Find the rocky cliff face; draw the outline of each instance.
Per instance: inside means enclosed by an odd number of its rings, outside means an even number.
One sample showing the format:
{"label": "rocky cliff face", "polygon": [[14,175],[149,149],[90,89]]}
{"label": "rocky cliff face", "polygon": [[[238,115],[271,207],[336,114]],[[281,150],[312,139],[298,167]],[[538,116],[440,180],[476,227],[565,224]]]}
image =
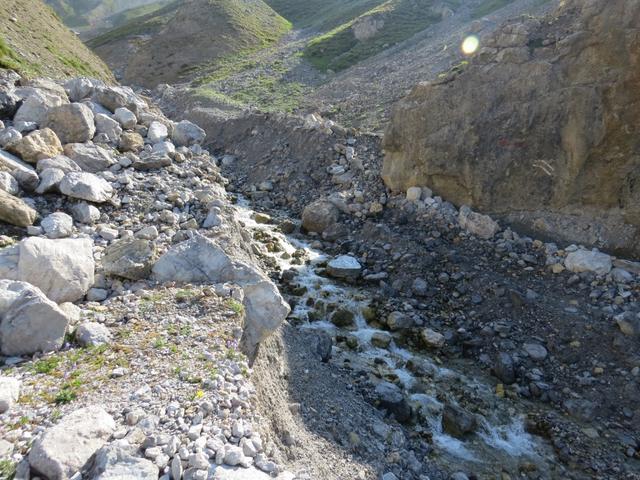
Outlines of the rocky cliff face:
{"label": "rocky cliff face", "polygon": [[616,250],[640,252],[640,152],[638,106],[640,102],[640,3],[621,0],[606,1],[563,1],[555,12],[545,18],[521,18],[505,25],[490,37],[481,39],[482,48],[474,58],[435,82],[420,84],[396,107],[385,138],[386,157],[383,169],[384,180],[391,189],[398,190],[417,185],[428,186],[444,197],[459,204],[466,203],[536,231]]}

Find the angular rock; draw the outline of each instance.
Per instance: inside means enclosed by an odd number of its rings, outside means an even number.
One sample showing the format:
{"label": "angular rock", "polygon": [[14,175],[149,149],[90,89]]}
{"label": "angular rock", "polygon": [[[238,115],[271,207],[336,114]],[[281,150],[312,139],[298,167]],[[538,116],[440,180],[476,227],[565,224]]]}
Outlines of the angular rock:
{"label": "angular rock", "polygon": [[14,118],[14,122],[34,122],[38,125],[43,125],[46,120],[47,113],[49,109],[65,104],[68,100],[59,94],[44,90],[31,89],[30,93],[19,108]]}
{"label": "angular rock", "polygon": [[56,351],[62,346],[69,320],[65,313],[53,302],[46,297],[39,289],[28,283],[10,280],[0,280],[0,350],[2,354],[8,356],[27,355],[39,352],[45,352]]}
{"label": "angular rock", "polygon": [[95,223],[100,219],[101,215],[99,210],[94,206],[83,202],[75,205],[71,207],[71,212],[73,217],[77,222],[86,224],[91,225]]}
{"label": "angular rock", "polygon": [[19,245],[12,245],[7,247],[0,249],[0,279],[18,280]]}
{"label": "angular rock", "polygon": [[34,470],[52,480],[65,480],[71,477],[82,468],[98,449],[103,447],[114,431],[116,426],[112,417],[101,408],[94,406],[79,409],[63,418],[58,424],[46,430],[34,443],[28,457],[30,465]]}
{"label": "angular rock", "polygon": [[149,278],[155,258],[155,246],[153,242],[147,240],[135,238],[128,238],[117,241],[108,246],[102,258],[103,268],[105,274],[126,278],[132,280],[139,280]]}
{"label": "angular rock", "polygon": [[18,108],[19,100],[12,92],[2,90],[0,93],[0,118],[13,118]]}
{"label": "angular rock", "polygon": [[445,338],[442,334],[435,331],[429,328],[423,328],[420,333],[422,340],[428,347],[435,348],[442,348],[445,343]]}
{"label": "angular rock", "polygon": [[79,143],[86,142],[92,139],[96,131],[94,115],[91,109],[86,105],[79,103],[71,103],[52,108],[48,111],[44,126],[53,130],[63,144],[70,143]]}
{"label": "angular rock", "polygon": [[146,171],[155,169],[159,169],[168,166],[172,164],[171,158],[165,155],[159,154],[149,154],[145,155],[142,155],[135,160],[132,165],[134,169],[142,171]]}
{"label": "angular rock", "polygon": [[137,119],[135,114],[129,110],[125,108],[118,108],[114,113],[114,119],[120,124],[123,129],[133,129],[137,123]]}
{"label": "angular rock", "polygon": [[205,131],[201,128],[189,121],[183,120],[175,125],[171,138],[176,146],[189,146],[202,143],[206,137]]}
{"label": "angular rock", "polygon": [[157,480],[159,475],[159,468],[152,462],[146,459],[136,457],[132,448],[127,448],[113,444],[104,447],[97,451],[90,470],[88,478],[95,480]]}
{"label": "angular rock", "polygon": [[12,143],[16,142],[22,139],[22,134],[16,129],[12,127],[0,130],[0,148],[5,148]]}
{"label": "angular rock", "polygon": [[499,230],[499,225],[491,217],[474,212],[467,206],[462,206],[460,209],[459,218],[458,218],[461,228],[465,229],[466,231],[483,239],[492,239]]}
{"label": "angular rock", "polygon": [[472,414],[458,406],[450,404],[446,404],[443,411],[442,418],[442,423],[443,431],[457,438],[462,438],[466,435],[472,433],[477,429],[478,423],[475,415]]}
{"label": "angular rock", "polygon": [[0,171],[0,189],[7,193],[11,195],[16,195],[19,191],[19,185],[16,179],[9,173]]}
{"label": "angular rock", "polygon": [[33,225],[37,216],[37,212],[22,200],[0,189],[0,221],[21,227],[25,227]]}
{"label": "angular rock", "polygon": [[112,335],[109,329],[105,325],[95,322],[87,322],[78,326],[75,332],[75,338],[81,346],[85,347],[88,346],[93,346],[105,344],[109,344],[112,339]]}
{"label": "angular rock", "polygon": [[407,329],[413,327],[414,321],[410,316],[405,314],[401,312],[396,311],[391,313],[387,316],[386,323],[391,331],[395,331]]}
{"label": "angular rock", "polygon": [[275,285],[262,273],[251,266],[232,258],[214,242],[201,235],[195,235],[193,238],[177,245],[164,254],[153,267],[153,272],[156,279],[161,282],[200,283],[236,283],[244,288],[245,326],[242,341],[246,351],[252,356],[257,345],[274,331],[284,320],[290,312],[290,307],[284,300]]}
{"label": "angular rock", "polygon": [[346,255],[341,255],[328,262],[327,269],[327,273],[334,278],[347,279],[356,279],[361,276],[362,267],[356,258]]}
{"label": "angular rock", "polygon": [[118,143],[120,139],[122,133],[122,129],[119,123],[108,116],[104,114],[98,114],[95,116],[96,132],[98,134],[104,134],[108,138],[109,142]]}
{"label": "angular rock", "polygon": [[78,172],[82,171],[78,164],[69,158],[63,155],[59,155],[52,158],[48,158],[38,161],[36,169],[40,172],[50,168],[61,170],[65,173],[74,172]]}
{"label": "angular rock", "polygon": [[18,279],[28,282],[42,290],[47,297],[58,303],[77,301],[82,298],[93,284],[95,267],[92,249],[93,245],[90,239],[63,239],[55,240],[33,237],[21,241],[18,268]]}
{"label": "angular rock", "polygon": [[123,152],[130,152],[128,151],[136,152],[140,151],[144,146],[144,139],[139,133],[135,132],[124,132],[120,138],[119,146],[119,150]]}
{"label": "angular rock", "polygon": [[63,152],[61,143],[54,131],[48,128],[40,130],[35,130],[20,140],[9,145],[8,150],[19,156],[26,162],[35,164],[39,160],[56,156]]}
{"label": "angular rock", "polygon": [[398,421],[402,423],[407,422],[411,417],[411,408],[400,388],[395,384],[388,382],[381,382],[376,386],[375,391],[380,406],[395,416]]}
{"label": "angular rock", "polygon": [[[12,377],[0,376],[0,414],[7,412],[19,398],[19,395],[21,383],[18,379]],[[2,458],[2,454],[0,452],[0,458]]]}
{"label": "angular rock", "polygon": [[70,101],[73,102],[77,102],[82,100],[91,96],[96,85],[97,81],[87,78],[79,77],[68,80],[64,85],[64,88]]}
{"label": "angular rock", "polygon": [[164,141],[168,136],[168,131],[167,126],[157,121],[153,121],[150,125],[148,129],[147,137],[151,144],[155,144]]}
{"label": "angular rock", "polygon": [[70,197],[84,200],[96,203],[103,203],[112,198],[114,191],[112,186],[105,180],[90,173],[82,172],[70,172],[65,175],[59,185],[59,189],[61,193]]}
{"label": "angular rock", "polygon": [[312,203],[305,208],[302,215],[302,225],[307,231],[312,232],[321,233],[336,223],[339,219],[339,210],[331,203],[324,200],[320,200]]}
{"label": "angular rock", "polygon": [[609,255],[597,251],[577,250],[577,251],[569,253],[565,259],[564,264],[567,269],[568,270],[575,273],[586,272],[593,272],[599,275],[606,275],[612,270],[612,260]]}
{"label": "angular rock", "polygon": [[65,175],[65,172],[59,169],[55,168],[47,168],[41,172],[40,177],[40,182],[38,186],[35,191],[39,194],[43,194],[54,191],[55,192],[59,191],[59,185]]}
{"label": "angular rock", "polygon": [[73,221],[72,217],[62,212],[56,212],[49,215],[42,220],[41,225],[47,237],[53,239],[65,238],[70,236],[73,231]]}
{"label": "angular rock", "polygon": [[91,143],[72,143],[65,145],[64,150],[65,155],[72,159],[84,172],[97,173],[108,169],[117,162],[109,150]]}

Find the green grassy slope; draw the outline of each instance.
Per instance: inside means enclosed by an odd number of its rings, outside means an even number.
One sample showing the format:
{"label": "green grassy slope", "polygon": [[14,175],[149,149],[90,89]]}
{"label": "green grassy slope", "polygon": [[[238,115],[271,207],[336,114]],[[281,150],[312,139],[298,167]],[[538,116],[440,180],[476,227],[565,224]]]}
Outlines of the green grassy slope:
{"label": "green grassy slope", "polygon": [[[442,14],[440,10],[433,8],[438,3],[433,0],[387,0],[376,7],[357,17],[310,41],[305,51],[305,56],[313,65],[322,70],[330,70],[337,71],[345,69],[358,62],[378,53],[391,46],[407,39],[442,19]],[[367,38],[358,39],[355,32],[358,26],[364,24],[374,25],[372,32]],[[458,1],[450,1],[449,5],[452,9],[458,5]]]}
{"label": "green grassy slope", "polygon": [[59,17],[48,7],[39,0],[0,0],[0,67],[11,68],[28,77],[39,76],[49,76],[55,78],[63,78],[82,75],[98,78],[112,82],[113,77],[108,67],[95,55],[66,27],[60,21]]}
{"label": "green grassy slope", "polygon": [[318,31],[326,31],[337,27],[382,4],[386,0],[266,0],[269,5],[282,16],[292,22],[296,28],[311,28]]}

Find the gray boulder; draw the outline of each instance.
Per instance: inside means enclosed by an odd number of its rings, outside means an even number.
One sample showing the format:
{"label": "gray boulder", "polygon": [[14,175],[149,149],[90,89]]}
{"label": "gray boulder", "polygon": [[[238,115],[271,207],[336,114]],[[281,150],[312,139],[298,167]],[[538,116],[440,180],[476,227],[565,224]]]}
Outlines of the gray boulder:
{"label": "gray boulder", "polygon": [[95,223],[100,219],[101,215],[99,210],[95,206],[82,202],[71,207],[71,212],[73,217],[76,221],[84,224],[91,225]]}
{"label": "gray boulder", "polygon": [[167,126],[157,121],[153,121],[150,125],[148,129],[147,137],[151,144],[155,144],[164,141],[168,136],[168,131]]}
{"label": "gray boulder", "polygon": [[327,273],[333,277],[343,279],[356,279],[361,275],[362,267],[356,258],[348,255],[341,255],[331,260],[327,266]]}
{"label": "gray boulder", "polygon": [[92,139],[96,130],[93,111],[87,106],[80,103],[71,103],[52,108],[47,113],[47,117],[44,126],[52,129],[57,135],[63,144],[79,142],[79,143],[86,142]]}
{"label": "gray boulder", "polygon": [[0,171],[0,189],[11,195],[16,195],[19,191],[19,185],[16,179],[9,173]]}
{"label": "gray boulder", "polygon": [[66,172],[56,168],[48,168],[43,170],[40,174],[40,182],[38,186],[35,191],[39,194],[44,194],[53,191],[59,191],[59,185],[64,177]]}
{"label": "gray boulder", "polygon": [[123,480],[127,479],[146,480],[157,480],[159,475],[159,469],[154,463],[149,460],[134,456],[133,448],[127,448],[115,444],[111,444],[104,447],[97,451],[87,478],[94,480]]}
{"label": "gray boulder", "polygon": [[112,417],[102,408],[94,406],[79,409],[63,418],[58,424],[48,429],[35,442],[28,457],[31,467],[36,471],[50,480],[65,480],[71,477],[83,467],[96,451],[103,447],[114,431],[116,426]]}
{"label": "gray boulder", "polygon": [[11,127],[0,130],[0,148],[4,148],[11,143],[19,141],[22,137],[22,135],[16,128]]}
{"label": "gray boulder", "polygon": [[244,288],[245,325],[243,337],[243,346],[250,355],[254,353],[256,346],[273,332],[282,323],[291,310],[271,280],[252,266],[232,258],[216,243],[200,234],[173,247],[159,259],[152,269],[156,279],[161,282],[200,283],[236,283]]}
{"label": "gray boulder", "polygon": [[115,120],[108,116],[104,114],[97,114],[95,117],[96,129],[96,133],[105,135],[108,138],[109,142],[118,143],[123,130],[119,123]]}
{"label": "gray boulder", "polygon": [[106,170],[118,162],[108,149],[89,143],[72,143],[65,145],[64,150],[65,155],[72,159],[84,172],[97,173]]}
{"label": "gray boulder", "polygon": [[470,233],[484,239],[492,239],[499,230],[499,225],[491,217],[474,212],[467,206],[461,206],[458,219],[461,227]]}
{"label": "gray boulder", "polygon": [[96,203],[103,203],[112,198],[114,192],[111,184],[99,177],[90,173],[82,172],[70,172],[60,181],[59,189],[61,193],[70,197],[84,200]]}
{"label": "gray boulder", "polygon": [[56,351],[62,346],[69,320],[65,314],[55,303],[50,300],[36,287],[25,282],[9,280],[0,280],[0,350],[3,355],[11,356],[32,354],[38,352]]}
{"label": "gray boulder", "polygon": [[77,301],[82,298],[93,284],[95,267],[92,249],[93,245],[90,239],[62,239],[54,240],[35,237],[21,240],[19,250],[18,279],[30,283],[39,288],[52,300],[58,303]]}
{"label": "gray boulder", "polygon": [[110,343],[112,339],[112,335],[109,329],[103,324],[95,322],[87,322],[78,326],[75,332],[75,338],[82,347],[106,344]]}
{"label": "gray boulder", "polygon": [[175,125],[171,137],[175,145],[179,147],[182,146],[189,146],[202,143],[206,137],[205,131],[201,128],[189,121],[183,120]]}
{"label": "gray boulder", "polygon": [[67,99],[62,97],[58,94],[45,90],[41,90],[31,89],[29,96],[23,101],[14,118],[14,122],[34,122],[39,125],[45,124],[48,110],[67,103]]}
{"label": "gray boulder", "polygon": [[103,269],[105,274],[126,278],[132,280],[141,280],[149,277],[155,258],[155,246],[153,242],[147,240],[136,238],[123,239],[111,244],[106,249],[102,259]]}
{"label": "gray boulder", "polygon": [[72,217],[63,212],[56,212],[49,215],[42,220],[41,226],[48,238],[56,239],[69,237],[73,231],[73,221]]}
{"label": "gray boulder", "polygon": [[133,129],[137,123],[137,119],[135,114],[126,108],[119,108],[115,110],[114,115],[115,120],[120,124],[123,129]]}
{"label": "gray boulder", "polygon": [[596,251],[590,251],[581,249],[574,252],[569,253],[565,259],[564,263],[567,270],[575,273],[586,272],[593,272],[599,275],[606,275],[612,270],[612,260],[609,255]]}
{"label": "gray boulder", "polygon": [[38,161],[36,169],[39,173],[49,168],[53,168],[61,170],[65,173],[74,172],[78,172],[83,171],[76,162],[64,155],[59,155],[54,157],[45,159]]}
{"label": "gray boulder", "polygon": [[302,215],[302,225],[307,231],[321,233],[336,223],[339,219],[339,211],[331,202],[324,200],[320,200],[312,203],[305,208]]}

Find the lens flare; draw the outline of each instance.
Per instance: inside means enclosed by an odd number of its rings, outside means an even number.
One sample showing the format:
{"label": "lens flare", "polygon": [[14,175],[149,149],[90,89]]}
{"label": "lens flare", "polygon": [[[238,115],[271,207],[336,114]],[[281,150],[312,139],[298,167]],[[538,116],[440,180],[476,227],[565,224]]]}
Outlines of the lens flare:
{"label": "lens flare", "polygon": [[463,42],[461,47],[462,51],[465,55],[471,55],[475,53],[478,49],[480,44],[479,38],[473,35],[465,38]]}

